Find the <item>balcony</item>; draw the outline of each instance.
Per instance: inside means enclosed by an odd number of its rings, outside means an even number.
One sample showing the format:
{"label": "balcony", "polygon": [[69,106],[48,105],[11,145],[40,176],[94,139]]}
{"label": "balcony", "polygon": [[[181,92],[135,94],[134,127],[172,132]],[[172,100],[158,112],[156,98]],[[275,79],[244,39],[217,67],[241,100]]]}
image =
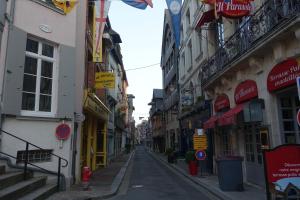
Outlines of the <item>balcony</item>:
{"label": "balcony", "polygon": [[270,42],[275,35],[284,30],[291,25],[300,14],[300,0],[282,0],[281,3],[274,4],[274,0],[267,0],[251,17],[250,15],[247,19],[240,27],[225,43],[222,47],[218,48],[213,56],[200,66],[202,69],[202,80],[201,85],[205,88],[222,74],[233,66],[233,63],[241,61],[247,57],[249,53],[259,49],[265,43]]}
{"label": "balcony", "polygon": [[179,98],[179,94],[177,90],[177,89],[175,90],[167,97],[166,98],[164,101],[164,106],[165,110],[169,110],[173,105],[178,104]]}

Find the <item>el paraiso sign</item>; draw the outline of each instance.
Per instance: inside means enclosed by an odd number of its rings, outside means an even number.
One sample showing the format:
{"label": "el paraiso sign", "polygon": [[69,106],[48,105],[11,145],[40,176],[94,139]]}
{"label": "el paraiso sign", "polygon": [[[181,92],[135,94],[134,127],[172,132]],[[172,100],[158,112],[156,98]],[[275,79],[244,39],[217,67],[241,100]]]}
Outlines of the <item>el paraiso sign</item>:
{"label": "el paraiso sign", "polygon": [[251,5],[252,0],[217,0],[216,3],[216,13],[219,15],[229,18],[238,18],[249,15],[253,9],[252,3]]}

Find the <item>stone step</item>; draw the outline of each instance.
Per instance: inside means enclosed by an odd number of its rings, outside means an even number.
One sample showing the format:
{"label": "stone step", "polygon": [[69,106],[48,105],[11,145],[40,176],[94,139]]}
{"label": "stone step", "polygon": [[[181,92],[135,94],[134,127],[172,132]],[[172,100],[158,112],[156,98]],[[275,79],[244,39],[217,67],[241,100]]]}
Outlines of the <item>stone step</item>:
{"label": "stone step", "polygon": [[0,175],[5,173],[5,167],[6,166],[2,165],[0,167]]}
{"label": "stone step", "polygon": [[[7,187],[11,186],[20,182],[23,181],[24,176],[23,172],[11,172],[4,174],[0,175],[0,190]],[[28,178],[32,178],[32,173],[28,173],[27,176]]]}
{"label": "stone step", "polygon": [[46,199],[50,196],[56,192],[57,192],[57,185],[55,184],[48,184],[44,186],[43,187],[36,190],[26,195],[19,199],[17,200],[42,200]]}
{"label": "stone step", "polygon": [[30,180],[23,181],[9,187],[0,190],[0,200],[15,199],[17,199],[24,196],[33,191],[38,189],[39,188],[43,187],[46,183],[46,181],[47,177],[45,176],[43,177],[39,177],[28,179]]}

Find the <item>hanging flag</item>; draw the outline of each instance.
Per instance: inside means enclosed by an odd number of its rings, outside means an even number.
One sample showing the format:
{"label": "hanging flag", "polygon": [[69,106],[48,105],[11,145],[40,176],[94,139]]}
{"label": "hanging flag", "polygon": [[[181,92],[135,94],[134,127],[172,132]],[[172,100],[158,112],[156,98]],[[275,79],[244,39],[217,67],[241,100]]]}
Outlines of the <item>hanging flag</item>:
{"label": "hanging flag", "polygon": [[111,1],[109,0],[100,0],[94,2],[94,12],[93,31],[93,62],[102,62],[102,38],[104,29],[106,22],[109,9]]}
{"label": "hanging flag", "polygon": [[152,0],[121,0],[125,3],[131,6],[139,9],[144,9],[142,10],[147,9],[145,8],[149,5],[152,9],[153,7],[153,5]]}
{"label": "hanging flag", "polygon": [[65,14],[66,12],[66,14],[70,12],[73,9],[77,2],[77,0],[52,0],[53,4],[58,8],[64,11]]}
{"label": "hanging flag", "polygon": [[166,0],[166,2],[168,7],[169,13],[170,11],[172,21],[173,29],[175,40],[176,47],[178,48],[180,44],[180,28],[181,12],[182,0]]}

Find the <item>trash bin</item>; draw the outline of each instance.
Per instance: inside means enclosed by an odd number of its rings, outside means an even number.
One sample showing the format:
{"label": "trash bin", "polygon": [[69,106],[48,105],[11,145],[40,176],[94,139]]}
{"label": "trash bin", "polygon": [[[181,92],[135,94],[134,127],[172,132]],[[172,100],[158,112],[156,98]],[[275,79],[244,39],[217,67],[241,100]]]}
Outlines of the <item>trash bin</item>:
{"label": "trash bin", "polygon": [[226,156],[228,157],[223,157],[216,159],[218,172],[218,176],[219,184],[220,188],[224,191],[242,191],[244,190],[243,183],[243,176],[242,165],[243,157],[237,156]]}

